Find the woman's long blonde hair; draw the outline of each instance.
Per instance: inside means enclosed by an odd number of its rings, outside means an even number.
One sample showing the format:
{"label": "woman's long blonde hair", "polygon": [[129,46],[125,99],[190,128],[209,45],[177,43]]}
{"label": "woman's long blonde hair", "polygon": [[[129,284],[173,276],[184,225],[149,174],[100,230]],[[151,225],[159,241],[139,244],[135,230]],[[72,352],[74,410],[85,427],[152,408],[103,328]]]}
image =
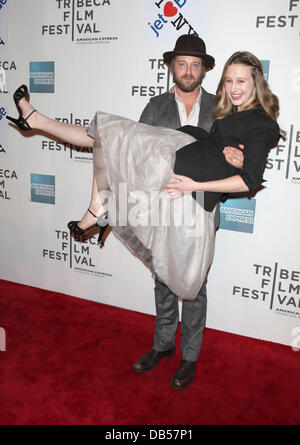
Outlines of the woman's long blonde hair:
{"label": "woman's long blonde hair", "polygon": [[231,64],[243,64],[251,67],[252,68],[251,72],[254,82],[256,90],[256,98],[244,108],[244,110],[253,108],[260,105],[269,117],[276,121],[279,114],[279,102],[277,96],[272,93],[266,80],[265,79],[261,62],[254,55],[249,52],[244,51],[242,52],[236,52],[229,58],[224,67],[221,79],[218,86],[216,94],[216,101],[217,105],[214,112],[214,119],[222,118],[237,111],[237,107],[232,104],[225,91],[224,82],[227,69]]}

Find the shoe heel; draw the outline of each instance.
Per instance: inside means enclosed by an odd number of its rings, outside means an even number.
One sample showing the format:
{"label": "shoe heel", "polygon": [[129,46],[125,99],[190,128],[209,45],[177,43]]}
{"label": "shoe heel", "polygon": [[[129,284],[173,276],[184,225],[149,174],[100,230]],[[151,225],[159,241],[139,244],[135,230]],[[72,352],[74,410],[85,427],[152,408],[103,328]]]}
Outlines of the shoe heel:
{"label": "shoe heel", "polygon": [[12,122],[16,125],[18,125],[18,120],[7,115],[6,118],[7,119]]}
{"label": "shoe heel", "polygon": [[98,238],[98,245],[100,246],[104,246],[103,236],[104,236],[106,230],[107,230],[109,226],[108,224],[104,226],[100,226],[100,230]]}

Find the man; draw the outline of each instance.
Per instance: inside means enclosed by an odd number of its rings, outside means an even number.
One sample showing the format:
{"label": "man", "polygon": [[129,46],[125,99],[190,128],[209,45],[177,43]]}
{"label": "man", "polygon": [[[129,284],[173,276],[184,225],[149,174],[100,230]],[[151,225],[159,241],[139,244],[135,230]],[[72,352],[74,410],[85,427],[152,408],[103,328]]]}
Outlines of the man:
{"label": "man", "polygon": [[[163,54],[164,61],[172,73],[175,86],[173,92],[167,92],[150,100],[141,115],[140,122],[156,126],[161,126],[176,129],[184,125],[198,126],[209,131],[213,121],[213,111],[215,107],[215,96],[206,92],[201,86],[205,73],[214,66],[214,58],[206,53],[206,47],[204,41],[195,35],[182,35],[177,41],[174,50]],[[184,390],[192,383],[195,377],[197,360],[200,352],[205,324],[207,303],[206,284],[205,282],[197,297],[194,301],[183,300],[182,306],[181,329],[182,333],[181,348],[182,359],[178,369],[172,378],[171,383],[175,389]],[[174,295],[167,286],[155,278],[156,326],[154,334],[153,348],[136,362],[132,367],[136,372],[141,373],[153,370],[161,359],[173,356],[175,352],[175,341],[179,318],[178,296]],[[241,157],[239,150],[231,148],[228,152],[226,159],[231,163],[235,157],[235,166],[241,166]],[[219,219],[217,211],[216,228]]]}

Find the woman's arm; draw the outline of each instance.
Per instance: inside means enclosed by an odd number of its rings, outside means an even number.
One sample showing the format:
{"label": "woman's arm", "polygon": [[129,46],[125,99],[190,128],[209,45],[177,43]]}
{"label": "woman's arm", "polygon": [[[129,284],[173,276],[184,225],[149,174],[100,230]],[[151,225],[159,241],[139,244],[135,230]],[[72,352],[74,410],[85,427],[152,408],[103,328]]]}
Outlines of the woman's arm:
{"label": "woman's arm", "polygon": [[177,192],[183,193],[184,192],[195,192],[199,191],[214,192],[227,193],[248,192],[249,189],[243,180],[240,175],[236,175],[226,178],[220,180],[216,180],[203,182],[199,182],[195,181],[188,177],[180,175],[174,174],[171,176],[179,181],[175,183],[170,183],[165,186],[166,191],[173,196]]}
{"label": "woman's arm", "polygon": [[243,166],[240,175],[236,175],[222,179],[202,182],[197,182],[188,177],[174,174],[173,177],[180,182],[174,183],[170,183],[165,187],[167,192],[174,196],[179,195],[177,193],[202,191],[206,192],[229,193],[236,193],[252,191],[263,181],[263,175],[270,146],[277,143],[279,136],[279,128],[276,122],[266,117],[262,120],[256,121],[250,128],[246,136],[246,140],[244,152],[245,156]]}

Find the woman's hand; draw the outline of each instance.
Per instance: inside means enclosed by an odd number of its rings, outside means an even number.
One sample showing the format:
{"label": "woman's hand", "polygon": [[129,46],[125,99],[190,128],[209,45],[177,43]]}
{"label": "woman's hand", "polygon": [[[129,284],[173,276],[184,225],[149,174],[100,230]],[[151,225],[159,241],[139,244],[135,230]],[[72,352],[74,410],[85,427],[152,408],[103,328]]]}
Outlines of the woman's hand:
{"label": "woman's hand", "polygon": [[201,191],[200,190],[200,183],[195,181],[188,177],[180,175],[174,174],[172,174],[171,177],[177,180],[178,180],[178,182],[170,183],[165,186],[165,191],[169,193],[171,196],[176,197],[181,195],[185,192]]}
{"label": "woman's hand", "polygon": [[231,193],[248,192],[249,188],[248,187],[240,175],[236,175],[222,179],[203,182],[197,182],[188,177],[176,174],[172,174],[171,177],[179,181],[178,182],[170,183],[165,186],[165,191],[167,191],[171,196],[176,197],[181,195],[187,192],[206,192],[227,193]]}

